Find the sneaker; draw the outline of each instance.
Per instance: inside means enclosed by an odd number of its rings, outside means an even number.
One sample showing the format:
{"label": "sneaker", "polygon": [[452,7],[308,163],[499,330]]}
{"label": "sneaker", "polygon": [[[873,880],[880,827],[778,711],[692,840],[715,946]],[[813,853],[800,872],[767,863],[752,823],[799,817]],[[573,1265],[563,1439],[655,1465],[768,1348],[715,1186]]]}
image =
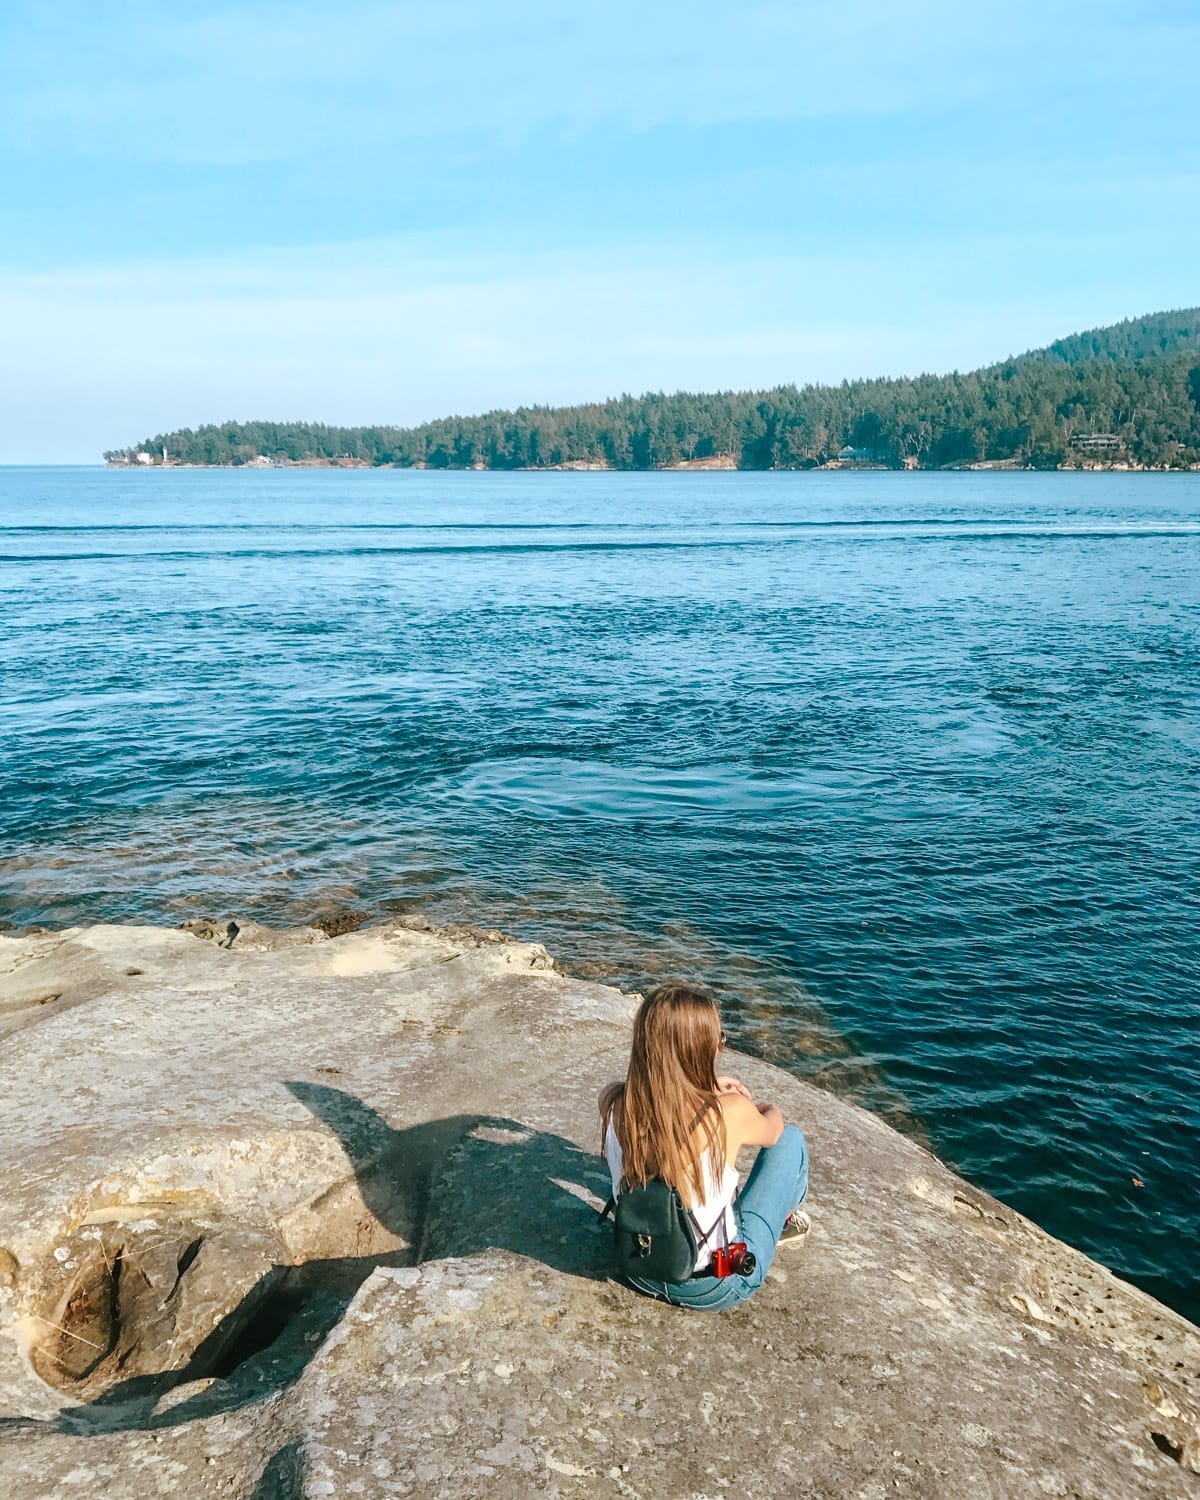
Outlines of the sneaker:
{"label": "sneaker", "polygon": [[798,1244],[803,1242],[807,1237],[811,1229],[811,1220],[808,1213],[798,1208],[788,1214],[777,1243],[781,1246]]}

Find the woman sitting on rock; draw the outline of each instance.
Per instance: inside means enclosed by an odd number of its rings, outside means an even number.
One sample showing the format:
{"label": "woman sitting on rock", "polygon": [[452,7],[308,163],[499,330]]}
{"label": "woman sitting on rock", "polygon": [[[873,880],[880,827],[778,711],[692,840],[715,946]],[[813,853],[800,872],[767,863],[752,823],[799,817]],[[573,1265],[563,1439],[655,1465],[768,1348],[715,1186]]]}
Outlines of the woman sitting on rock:
{"label": "woman sitting on rock", "polygon": [[[677,982],[660,986],[643,1001],[635,1020],[631,1057],[625,1082],[608,1085],[600,1094],[603,1148],[612,1176],[617,1246],[650,1242],[651,1236],[630,1234],[642,1203],[670,1199],[657,1182],[675,1190],[696,1242],[695,1263],[678,1281],[651,1280],[632,1272],[637,1260],[618,1253],[622,1276],[635,1289],[676,1305],[710,1309],[728,1308],[747,1300],[761,1285],[779,1245],[802,1241],[810,1225],[800,1207],[808,1187],[808,1155],[804,1135],[772,1105],[756,1104],[744,1084],[716,1073],[716,1061],[725,1039],[715,1001]],[[744,1190],[738,1195],[737,1156],[743,1145],[761,1148]],[[637,1192],[650,1184],[650,1199]]]}

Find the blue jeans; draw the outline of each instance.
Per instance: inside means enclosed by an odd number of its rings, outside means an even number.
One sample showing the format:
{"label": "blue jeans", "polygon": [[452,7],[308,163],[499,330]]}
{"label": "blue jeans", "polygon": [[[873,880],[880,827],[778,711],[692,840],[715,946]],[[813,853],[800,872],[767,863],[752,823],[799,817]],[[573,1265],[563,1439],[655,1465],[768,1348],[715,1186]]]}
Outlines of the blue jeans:
{"label": "blue jeans", "polygon": [[629,1284],[638,1291],[675,1305],[714,1310],[729,1308],[747,1300],[761,1286],[775,1255],[778,1238],[788,1214],[805,1200],[808,1187],[808,1152],[804,1135],[795,1125],[787,1125],[775,1146],[762,1148],[735,1208],[741,1235],[758,1262],[751,1276],[732,1275],[724,1278],[699,1276],[680,1283],[664,1283],[629,1277]]}

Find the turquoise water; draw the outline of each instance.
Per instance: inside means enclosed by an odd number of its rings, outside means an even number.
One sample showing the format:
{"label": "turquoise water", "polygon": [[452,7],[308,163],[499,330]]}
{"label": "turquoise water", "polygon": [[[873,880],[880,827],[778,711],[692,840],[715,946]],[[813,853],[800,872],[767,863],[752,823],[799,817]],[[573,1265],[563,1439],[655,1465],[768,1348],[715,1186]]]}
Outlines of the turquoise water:
{"label": "turquoise water", "polygon": [[716,985],[738,1043],[880,1108],[1000,1197],[1192,1315],[1200,1316],[1196,1130],[1200,1123],[1200,475],[868,474],[481,474],[0,469],[0,914],[14,924],[244,915],[287,923],[340,907],[471,920],[543,939],[574,971],[634,984],[685,971]]}

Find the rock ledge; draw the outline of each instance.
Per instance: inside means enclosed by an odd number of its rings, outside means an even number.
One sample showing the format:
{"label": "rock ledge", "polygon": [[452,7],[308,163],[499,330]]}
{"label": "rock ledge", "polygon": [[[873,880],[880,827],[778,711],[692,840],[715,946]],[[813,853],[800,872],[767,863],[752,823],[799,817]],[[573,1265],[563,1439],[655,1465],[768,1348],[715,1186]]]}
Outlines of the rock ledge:
{"label": "rock ledge", "polygon": [[1200,1497],[1200,1330],[976,1189],[874,1117],[749,1058],[730,1065],[804,1128],[813,1150],[812,1235],[779,1258],[761,1293],[741,1310],[706,1317],[656,1305],[609,1281],[594,1213],[607,1189],[596,1150],[595,1092],[625,1066],[632,1001],[611,989],[558,976],[544,949],[471,928],[438,930],[413,920],[331,935],[315,927],[285,934],[225,920],[183,930],[102,926],[0,940],[0,1489],[11,1500],[65,1495],[298,1497],[385,1496],[943,1496]]}

